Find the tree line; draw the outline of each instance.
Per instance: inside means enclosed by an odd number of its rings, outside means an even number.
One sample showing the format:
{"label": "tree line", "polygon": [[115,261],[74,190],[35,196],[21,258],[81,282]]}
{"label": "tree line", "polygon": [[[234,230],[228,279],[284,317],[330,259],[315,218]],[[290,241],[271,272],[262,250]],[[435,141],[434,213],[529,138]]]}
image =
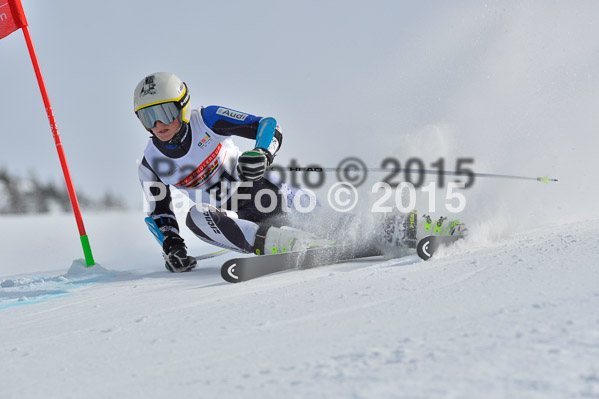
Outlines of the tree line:
{"label": "tree line", "polygon": [[[59,211],[71,213],[72,209],[67,188],[64,182],[59,186],[52,182],[43,182],[32,172],[26,179],[10,173],[4,168],[0,168],[0,214],[14,214],[45,213]],[[126,209],[125,202],[120,198],[108,191],[99,198],[90,198],[84,193],[77,189],[77,198],[81,208],[89,210],[119,210]]]}

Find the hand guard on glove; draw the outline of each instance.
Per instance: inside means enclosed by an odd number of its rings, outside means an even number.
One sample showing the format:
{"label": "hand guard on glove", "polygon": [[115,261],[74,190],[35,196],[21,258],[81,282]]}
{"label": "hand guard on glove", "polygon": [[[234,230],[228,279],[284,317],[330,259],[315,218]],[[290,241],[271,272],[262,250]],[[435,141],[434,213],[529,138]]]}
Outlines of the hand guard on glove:
{"label": "hand guard on glove", "polygon": [[163,246],[164,250],[163,256],[165,260],[165,266],[168,271],[177,273],[190,271],[198,264],[195,258],[187,255],[187,251],[182,238],[178,237],[170,237],[165,240],[165,242]]}
{"label": "hand guard on glove", "polygon": [[260,148],[255,148],[252,150],[244,152],[238,157],[237,171],[240,177],[241,178],[246,181],[256,181],[261,179],[264,175],[270,163],[269,158],[265,150]]}

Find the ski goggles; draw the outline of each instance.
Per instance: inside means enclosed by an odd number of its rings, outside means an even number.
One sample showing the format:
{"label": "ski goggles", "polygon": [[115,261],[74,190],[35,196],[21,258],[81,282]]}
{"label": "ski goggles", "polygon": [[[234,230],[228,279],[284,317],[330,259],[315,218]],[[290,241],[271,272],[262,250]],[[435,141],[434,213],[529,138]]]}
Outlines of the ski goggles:
{"label": "ski goggles", "polygon": [[157,121],[161,122],[168,125],[180,116],[180,110],[175,102],[167,102],[139,109],[136,113],[141,122],[145,128],[151,130],[155,125]]}

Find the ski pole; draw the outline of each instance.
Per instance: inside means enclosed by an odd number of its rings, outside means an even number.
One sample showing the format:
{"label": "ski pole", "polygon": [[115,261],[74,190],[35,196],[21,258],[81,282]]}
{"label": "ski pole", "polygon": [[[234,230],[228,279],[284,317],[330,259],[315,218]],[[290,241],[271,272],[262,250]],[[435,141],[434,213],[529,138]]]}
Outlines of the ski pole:
{"label": "ski pole", "polygon": [[227,249],[223,249],[218,251],[195,256],[194,257],[196,260],[197,261],[208,259],[219,256],[229,253],[229,250]]}
{"label": "ski pole", "polygon": [[511,175],[483,173],[450,171],[439,170],[419,169],[385,168],[369,168],[347,167],[343,168],[323,167],[287,167],[271,166],[269,170],[274,171],[279,170],[293,172],[347,172],[351,171],[362,172],[376,172],[397,173],[402,172],[426,174],[439,175],[468,176],[476,177],[499,178],[509,179],[532,180],[539,181],[547,184],[550,182],[557,182],[558,179],[547,177],[549,176],[537,177],[532,177]]}

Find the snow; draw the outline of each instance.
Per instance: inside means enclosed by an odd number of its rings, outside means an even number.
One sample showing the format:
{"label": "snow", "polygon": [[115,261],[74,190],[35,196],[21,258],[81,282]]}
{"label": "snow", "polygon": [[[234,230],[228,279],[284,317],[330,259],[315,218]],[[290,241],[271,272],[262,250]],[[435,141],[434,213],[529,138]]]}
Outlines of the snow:
{"label": "snow", "polygon": [[[18,256],[3,259],[0,280],[0,394],[2,398],[241,397],[279,398],[284,397],[424,398],[437,397],[536,398],[599,397],[599,273],[596,260],[599,253],[599,229],[597,221],[550,225],[518,233],[497,236],[488,225],[472,226],[473,236],[426,263],[413,256],[397,259],[372,258],[302,271],[288,271],[240,284],[228,284],[220,279],[219,267],[230,255],[204,260],[196,271],[174,275],[163,270],[159,250],[147,232],[138,212],[89,216],[90,230],[98,230],[95,255],[100,264],[87,269],[81,260],[70,262],[57,261],[63,253],[76,254],[76,247],[50,251],[46,260]],[[34,224],[39,233],[58,240],[37,246],[54,245],[62,238],[53,228],[74,223],[71,216],[3,218],[2,238],[21,236]],[[106,237],[100,233],[125,220],[124,225],[144,232],[127,252],[121,234]],[[211,251],[197,242],[192,245],[194,254]]]}

